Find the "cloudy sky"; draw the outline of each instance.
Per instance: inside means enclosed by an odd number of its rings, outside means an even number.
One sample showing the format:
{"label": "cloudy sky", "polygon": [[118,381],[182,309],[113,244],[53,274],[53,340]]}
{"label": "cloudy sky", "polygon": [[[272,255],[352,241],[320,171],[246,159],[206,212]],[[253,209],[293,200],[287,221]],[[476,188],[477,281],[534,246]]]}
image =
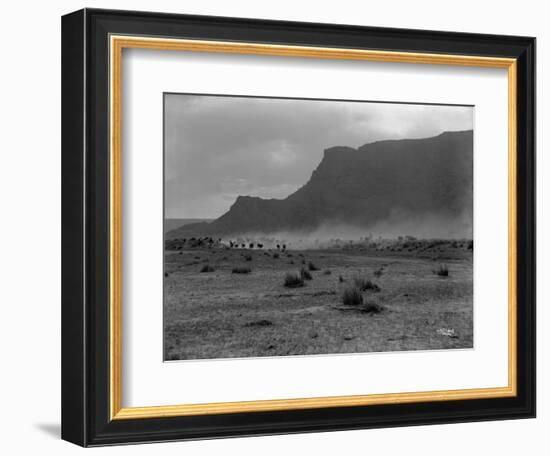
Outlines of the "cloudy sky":
{"label": "cloudy sky", "polygon": [[167,218],[216,218],[226,212],[240,194],[270,198],[284,198],[306,183],[322,158],[324,149],[337,145],[355,147],[371,142],[385,139],[418,138],[434,136],[446,131],[473,129],[473,108],[469,107],[356,102],[301,100],[172,94],[165,94],[165,209]]}

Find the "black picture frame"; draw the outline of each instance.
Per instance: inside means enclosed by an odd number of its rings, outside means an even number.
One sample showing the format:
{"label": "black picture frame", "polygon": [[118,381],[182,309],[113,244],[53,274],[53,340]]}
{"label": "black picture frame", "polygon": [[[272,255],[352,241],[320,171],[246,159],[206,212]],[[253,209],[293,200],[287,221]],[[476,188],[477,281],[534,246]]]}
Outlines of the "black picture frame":
{"label": "black picture frame", "polygon": [[[62,438],[82,446],[94,446],[131,443],[403,426],[506,419],[531,418],[535,416],[535,76],[535,39],[528,37],[488,35],[215,17],[90,9],[84,9],[62,17]],[[517,251],[517,396],[504,398],[460,400],[227,414],[117,420],[110,420],[109,278],[109,38],[111,34],[149,36],[359,49],[517,58]]]}

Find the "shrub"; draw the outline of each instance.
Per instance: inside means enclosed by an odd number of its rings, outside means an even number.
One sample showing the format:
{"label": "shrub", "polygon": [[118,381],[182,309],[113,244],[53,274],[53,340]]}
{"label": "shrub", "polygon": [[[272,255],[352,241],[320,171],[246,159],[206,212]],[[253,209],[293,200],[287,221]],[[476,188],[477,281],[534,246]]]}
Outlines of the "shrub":
{"label": "shrub", "polygon": [[438,269],[433,271],[435,272],[434,273],[441,277],[448,277],[449,275],[449,271],[447,266],[445,265],[439,265]]}
{"label": "shrub", "polygon": [[312,280],[312,276],[305,268],[301,268],[300,273],[300,277],[304,280]]}
{"label": "shrub", "polygon": [[280,257],[279,253],[273,253],[273,257],[274,259],[278,259]]}
{"label": "shrub", "polygon": [[310,271],[316,271],[320,269],[314,264],[314,263],[310,261],[308,264],[308,267]]}
{"label": "shrub", "polygon": [[214,272],[215,270],[215,268],[208,264],[206,264],[201,268],[200,272],[203,273]]}
{"label": "shrub", "polygon": [[261,327],[272,326],[273,324],[270,320],[264,319],[260,320],[259,320],[247,323],[243,326],[248,327]]}
{"label": "shrub", "polygon": [[354,286],[345,290],[342,296],[342,301],[344,305],[349,306],[359,306],[363,304],[363,297],[360,289]]}
{"label": "shrub", "polygon": [[243,266],[239,266],[241,267],[235,267],[232,269],[232,273],[237,274],[246,274],[251,273],[251,268]]}
{"label": "shrub", "polygon": [[285,275],[284,282],[284,286],[290,288],[304,287],[304,281],[300,275],[292,273],[288,273]]}
{"label": "shrub", "polygon": [[384,309],[382,306],[376,303],[372,302],[365,302],[365,304],[363,310],[364,312],[369,313],[377,314],[382,312]]}
{"label": "shrub", "polygon": [[354,278],[354,283],[357,288],[362,291],[372,291],[376,292],[380,291],[380,287],[374,283],[370,280],[362,278]]}

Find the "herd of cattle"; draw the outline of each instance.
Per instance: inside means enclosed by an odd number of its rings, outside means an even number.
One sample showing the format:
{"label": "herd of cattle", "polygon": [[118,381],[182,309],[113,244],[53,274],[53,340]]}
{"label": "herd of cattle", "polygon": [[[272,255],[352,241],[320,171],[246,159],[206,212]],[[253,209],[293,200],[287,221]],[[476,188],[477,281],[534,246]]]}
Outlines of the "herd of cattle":
{"label": "herd of cattle", "polygon": [[[179,250],[191,248],[217,248],[240,249],[263,249],[265,244],[258,242],[254,242],[239,240],[228,240],[226,241],[221,238],[213,239],[215,238],[208,236],[210,237],[200,237],[180,238],[168,240],[165,243],[166,250]],[[278,243],[272,247],[285,252],[287,249],[287,245],[282,243]]]}

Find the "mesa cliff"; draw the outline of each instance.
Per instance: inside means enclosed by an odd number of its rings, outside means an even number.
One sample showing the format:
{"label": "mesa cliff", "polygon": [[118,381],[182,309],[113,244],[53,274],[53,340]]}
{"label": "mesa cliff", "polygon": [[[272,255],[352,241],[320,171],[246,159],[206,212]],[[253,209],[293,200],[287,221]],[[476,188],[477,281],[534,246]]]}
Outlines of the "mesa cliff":
{"label": "mesa cliff", "polygon": [[168,233],[167,239],[194,236],[222,236],[252,233],[298,232],[308,234],[324,224],[348,225],[368,229],[396,213],[418,217],[424,214],[438,217],[451,223],[456,219],[471,221],[473,216],[473,130],[454,132],[446,132],[434,137],[418,139],[385,140],[366,144],[356,149],[349,147],[339,146],[326,149],[322,159],[306,184],[284,199],[265,199],[254,196],[239,196],[226,213],[210,223],[195,223],[183,226]]}

